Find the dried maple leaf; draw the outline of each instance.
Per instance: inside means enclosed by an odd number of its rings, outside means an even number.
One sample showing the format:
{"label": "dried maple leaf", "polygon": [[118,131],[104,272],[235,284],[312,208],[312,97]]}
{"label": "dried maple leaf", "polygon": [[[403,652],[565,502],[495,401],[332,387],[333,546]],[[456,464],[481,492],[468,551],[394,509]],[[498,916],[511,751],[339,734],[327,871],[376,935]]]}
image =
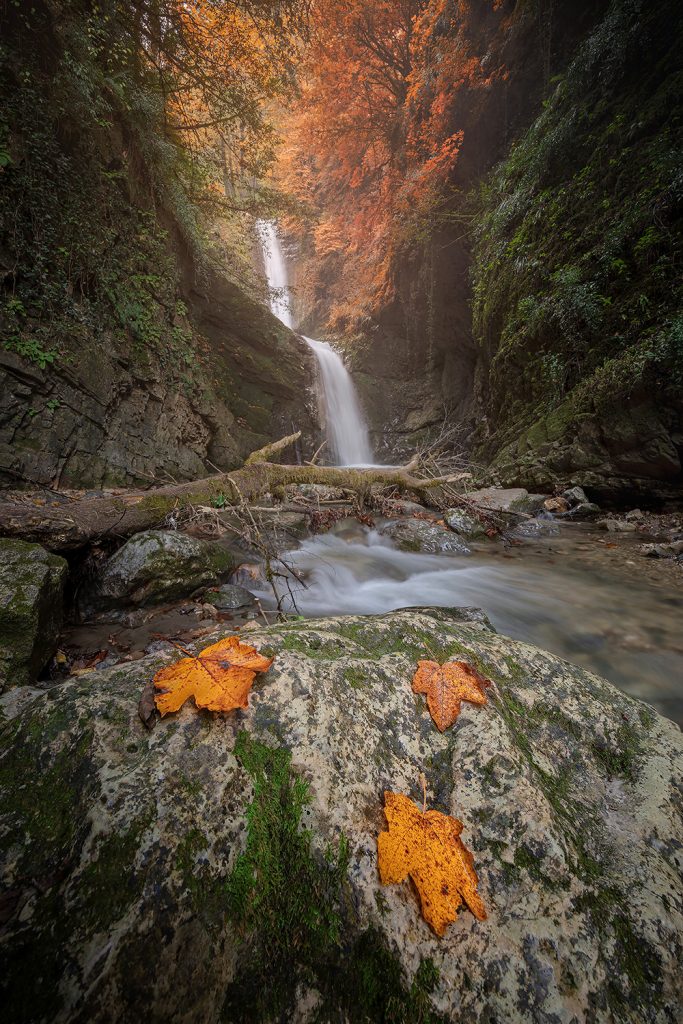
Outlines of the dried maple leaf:
{"label": "dried maple leaf", "polygon": [[457,911],[464,902],[478,919],[485,920],[487,915],[484,905],[477,891],[478,878],[473,865],[473,858],[459,837],[463,827],[460,821],[434,810],[421,811],[407,796],[385,791],[385,810],[389,831],[380,833],[378,840],[378,865],[382,884],[401,883],[409,874],[418,889],[423,917],[439,937],[443,935],[448,924],[457,918]]}
{"label": "dried maple leaf", "polygon": [[448,662],[442,665],[434,661],[419,661],[417,670],[412,681],[413,692],[427,694],[427,704],[431,715],[438,729],[442,732],[454,723],[459,715],[462,701],[466,700],[475,704],[482,705],[487,703],[485,689],[491,682],[481,675],[471,665],[461,661]]}
{"label": "dried maple leaf", "polygon": [[229,637],[204,649],[197,657],[187,657],[159,671],[153,681],[156,691],[155,703],[162,716],[170,712],[177,711],[190,696],[194,696],[197,707],[215,711],[227,711],[248,706],[248,694],[257,672],[266,672],[274,660],[260,655],[254,647],[241,642],[238,637]]}

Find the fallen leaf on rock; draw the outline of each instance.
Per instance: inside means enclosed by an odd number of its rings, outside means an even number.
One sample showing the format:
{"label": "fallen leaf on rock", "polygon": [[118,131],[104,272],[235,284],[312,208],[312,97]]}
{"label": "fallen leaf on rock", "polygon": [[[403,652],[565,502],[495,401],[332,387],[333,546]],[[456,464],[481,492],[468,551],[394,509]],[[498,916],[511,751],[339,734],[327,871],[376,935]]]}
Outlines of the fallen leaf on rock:
{"label": "fallen leaf on rock", "polygon": [[151,730],[156,723],[156,709],[154,683],[151,681],[145,685],[138,704],[138,715],[143,724],[147,729]]}
{"label": "fallen leaf on rock", "polygon": [[456,919],[459,908],[464,902],[478,919],[485,920],[487,915],[484,905],[477,891],[478,878],[474,868],[473,857],[459,838],[463,828],[462,822],[435,810],[422,811],[405,795],[385,791],[385,813],[390,831],[381,832],[378,838],[378,865],[382,884],[400,883],[409,875],[418,889],[423,918],[439,936],[443,935],[448,924]]}
{"label": "fallen leaf on rock", "polygon": [[194,697],[196,706],[214,711],[227,711],[248,706],[248,694],[257,672],[266,672],[274,660],[260,655],[255,648],[240,641],[238,637],[229,637],[207,647],[196,657],[187,657],[157,672],[153,681],[157,693],[155,699],[156,706],[162,715],[178,710],[190,696]]}
{"label": "fallen leaf on rock", "polygon": [[487,703],[485,689],[491,683],[468,663],[461,661],[448,662],[442,665],[434,661],[419,661],[417,670],[412,681],[413,692],[427,694],[427,704],[431,715],[438,729],[442,732],[454,723],[459,715],[462,701],[466,700],[475,704],[482,705]]}

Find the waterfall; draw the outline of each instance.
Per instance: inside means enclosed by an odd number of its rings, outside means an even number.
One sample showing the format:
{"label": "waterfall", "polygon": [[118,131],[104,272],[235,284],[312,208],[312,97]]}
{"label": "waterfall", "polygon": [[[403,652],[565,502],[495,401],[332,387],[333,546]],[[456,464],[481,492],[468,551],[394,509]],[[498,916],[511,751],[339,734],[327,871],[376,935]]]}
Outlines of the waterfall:
{"label": "waterfall", "polygon": [[[373,464],[373,456],[368,430],[351,377],[338,353],[327,343],[302,336],[312,351],[318,366],[318,396],[322,417],[324,421],[329,454],[336,465],[350,466]],[[264,261],[268,283],[271,289],[271,311],[288,327],[293,328],[292,316],[288,292],[288,279],[286,266],[275,227],[274,222],[258,222],[264,241]]]}
{"label": "waterfall", "polygon": [[270,306],[273,314],[292,330],[293,323],[288,290],[288,279],[286,267],[274,224],[270,222],[258,221],[258,227],[264,239],[263,246],[263,252],[266,275],[271,292]]}

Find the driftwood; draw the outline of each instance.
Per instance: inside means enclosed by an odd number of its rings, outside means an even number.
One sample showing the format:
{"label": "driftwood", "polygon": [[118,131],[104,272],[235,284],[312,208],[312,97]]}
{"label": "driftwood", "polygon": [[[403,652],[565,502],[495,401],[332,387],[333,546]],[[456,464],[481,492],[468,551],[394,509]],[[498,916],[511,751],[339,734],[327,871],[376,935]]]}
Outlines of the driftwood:
{"label": "driftwood", "polygon": [[277,493],[290,484],[319,484],[353,491],[362,499],[374,484],[415,492],[423,504],[438,506],[431,492],[440,486],[455,483],[469,474],[424,479],[415,476],[415,460],[403,467],[346,468],[311,465],[279,465],[265,460],[297,439],[298,435],[291,435],[250,455],[241,468],[200,480],[164,486],[146,491],[78,498],[55,506],[38,506],[22,501],[0,501],[0,535],[36,541],[53,550],[66,550],[102,540],[125,538],[137,532],[167,524],[181,509],[215,504],[242,505],[255,502],[265,493]]}

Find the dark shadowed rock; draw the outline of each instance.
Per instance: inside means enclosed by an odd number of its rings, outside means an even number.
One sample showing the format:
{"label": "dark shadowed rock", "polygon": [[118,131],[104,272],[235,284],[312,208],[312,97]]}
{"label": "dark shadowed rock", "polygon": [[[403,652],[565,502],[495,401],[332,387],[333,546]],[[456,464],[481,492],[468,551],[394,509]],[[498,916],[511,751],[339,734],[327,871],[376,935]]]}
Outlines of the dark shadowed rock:
{"label": "dark shadowed rock", "polygon": [[0,692],[5,688],[32,682],[54,653],[63,614],[63,594],[68,568],[65,559],[45,551],[40,545],[0,538]]}

